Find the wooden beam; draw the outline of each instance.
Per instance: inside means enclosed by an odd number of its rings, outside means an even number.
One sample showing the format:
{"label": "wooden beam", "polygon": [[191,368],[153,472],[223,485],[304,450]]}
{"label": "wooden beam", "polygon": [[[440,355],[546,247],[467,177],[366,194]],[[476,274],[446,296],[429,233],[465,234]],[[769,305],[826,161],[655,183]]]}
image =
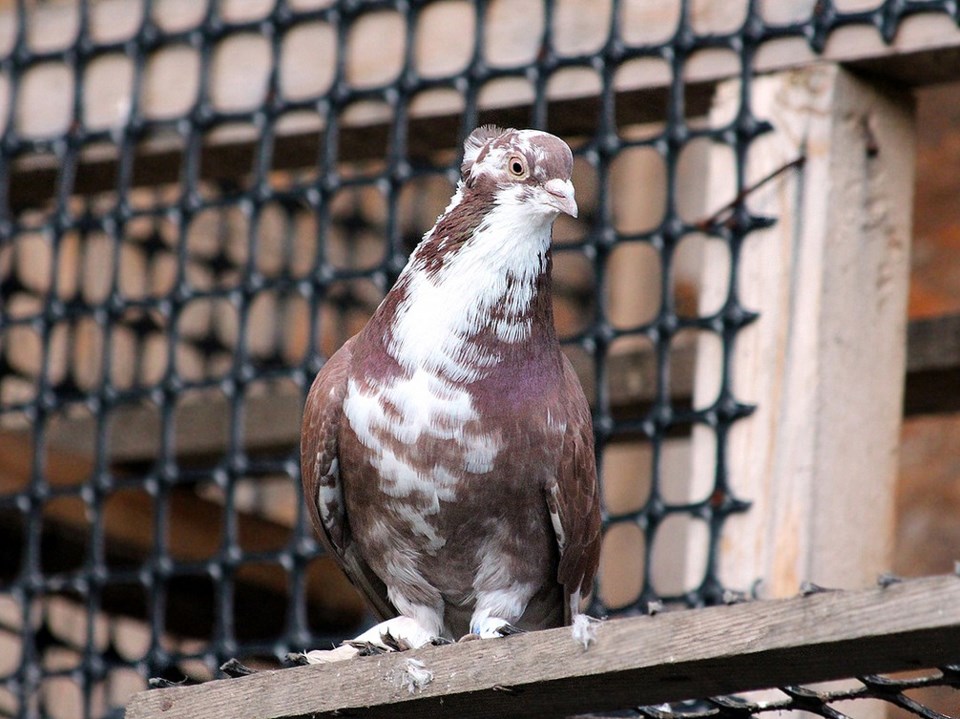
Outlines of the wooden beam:
{"label": "wooden beam", "polygon": [[[774,226],[751,233],[740,254],[738,297],[747,308],[760,313],[760,319],[739,333],[730,367],[716,349],[706,346],[699,352],[694,405],[707,407],[715,398],[716,376],[729,371],[736,399],[758,405],[755,414],[732,428],[726,454],[732,492],[753,504],[749,512],[729,518],[718,563],[725,586],[746,589],[762,577],[766,596],[785,596],[804,578],[826,585],[859,587],[890,566],[893,537],[894,501],[906,355],[906,316],[913,181],[914,131],[911,96],[859,78],[837,66],[817,66],[756,79],[751,86],[751,109],[776,129],[752,142],[746,172],[748,183],[803,155],[805,164],[752,194],[746,203],[754,213],[778,219]],[[700,442],[694,434],[696,496],[709,496],[717,471],[716,442]],[[720,264],[706,256],[702,302],[727,297],[730,277],[710,270]],[[710,182],[717,205],[737,191],[725,159],[720,156]],[[716,113],[725,118],[739,106],[739,83],[721,86]]]}
{"label": "wooden beam", "polygon": [[[822,54],[815,55],[804,38],[780,38],[763,44],[755,57],[755,73],[776,72],[822,59],[837,62],[911,86],[960,79],[960,31],[945,13],[924,13],[905,18],[892,44],[885,44],[872,26],[848,26],[833,32]],[[154,55],[169,54],[147,69],[142,104],[154,118],[182,118],[194,107],[199,59],[187,46],[166,46]],[[409,107],[407,156],[422,159],[454,145],[462,124],[463,99],[457,92],[429,93]],[[623,63],[616,74],[616,111],[619,119],[631,123],[662,120],[671,80],[669,69]],[[568,75],[548,88],[549,129],[563,136],[594,135],[600,102],[596,90],[598,79],[589,73]],[[205,138],[200,172],[209,179],[234,179],[250,174],[262,130],[251,122],[217,129]],[[383,158],[396,114],[385,105],[358,105],[340,119],[338,161]],[[370,13],[363,32],[353,33],[348,49],[351,84],[369,87],[398,53],[392,42],[395,12]],[[74,125],[71,103],[49,103],[48,97],[62,95],[63,78],[53,71],[38,73],[18,102],[18,124],[33,133],[55,135]],[[536,57],[538,13],[492,11],[487,18],[488,63],[495,66]],[[275,129],[273,169],[305,168],[324,163],[319,143],[327,119],[306,111]],[[280,67],[286,96],[321,96],[326,89],[317,86],[317,57],[333,61],[337,38],[328,25],[314,23],[310,54],[289,54]],[[183,159],[185,138],[172,134],[146,136],[137,148],[133,184],[143,186],[177,182]],[[23,156],[14,163],[8,198],[13,209],[39,205],[52,198],[61,160],[52,155]],[[741,68],[725,54],[707,50],[690,59],[684,73],[684,92],[689,116],[705,114],[716,83],[739,74]],[[125,58],[117,54],[115,70],[87,76],[90,109],[106,104],[118,110],[97,122],[106,127],[122,127],[134,102]],[[83,148],[73,190],[81,194],[114,190],[119,149],[109,142]],[[527,126],[532,112],[528,86],[522,79],[514,89],[480,94],[478,121]],[[267,75],[253,66],[243,75],[227,71],[211,73],[209,97],[230,99],[231,106],[254,109],[263,105],[267,88],[249,78]],[[586,0],[594,6],[575,13],[557,13],[554,18],[555,37],[574,38],[604,13],[605,1]],[[417,33],[418,67],[447,66],[451,50],[445,33]],[[63,34],[73,20],[73,9],[58,4],[37,11],[31,22],[37,36]],[[269,62],[269,53],[261,52],[262,37],[249,33],[230,39],[232,53]],[[155,8],[160,26],[180,26],[191,23],[184,3],[162,3]],[[646,24],[667,27],[675,15],[675,3],[665,0],[643,11]],[[140,11],[136,3],[109,0],[116,26],[136,26],[129,16]],[[693,20],[698,32],[711,33],[721,13],[704,12]],[[474,22],[470,5],[453,6],[463,17],[447,24],[468,27]],[[0,99],[0,117],[8,117]],[[512,43],[495,42],[499,38],[512,38]]]}
{"label": "wooden beam", "polygon": [[960,315],[913,320],[908,327],[908,337],[907,372],[904,403],[904,415],[913,415],[956,412],[960,411]]}
{"label": "wooden beam", "polygon": [[[960,577],[946,576],[900,583],[881,589],[825,593],[804,597],[605,621],[597,627],[595,643],[586,649],[572,639],[569,627],[508,637],[357,659],[342,663],[264,672],[238,679],[221,680],[195,686],[146,691],[135,696],[127,707],[126,719],[212,719],[228,715],[248,719],[317,718],[361,714],[365,717],[455,717],[462,719],[509,716],[557,717],[863,675],[937,666],[960,659]],[[402,685],[403,670],[411,659],[419,660],[433,679],[412,691]]]}

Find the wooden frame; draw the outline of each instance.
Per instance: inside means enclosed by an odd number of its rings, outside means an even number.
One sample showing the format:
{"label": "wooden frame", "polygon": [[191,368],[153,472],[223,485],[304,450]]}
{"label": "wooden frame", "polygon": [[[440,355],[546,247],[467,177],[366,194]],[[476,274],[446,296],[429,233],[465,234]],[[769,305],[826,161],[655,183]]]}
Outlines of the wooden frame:
{"label": "wooden frame", "polygon": [[[778,219],[774,226],[751,233],[740,253],[738,296],[760,318],[739,333],[729,367],[713,344],[704,343],[698,356],[693,405],[706,407],[716,397],[711,375],[729,371],[737,400],[757,405],[756,413],[732,428],[724,459],[734,494],[751,502],[751,511],[728,519],[718,572],[730,586],[747,588],[760,578],[766,596],[787,596],[803,580],[845,587],[861,586],[891,565],[894,528],[894,503],[906,352],[906,326],[915,131],[911,95],[856,76],[835,65],[816,64],[802,69],[753,78],[750,89],[751,111],[772,124],[774,130],[752,141],[744,170],[749,183],[802,156],[803,167],[765,185],[747,199],[751,212]],[[715,440],[699,426],[694,432],[693,494],[699,498],[709,493],[719,468]],[[704,261],[703,303],[717,303],[729,290],[729,277],[715,270],[726,247],[713,242]],[[737,191],[725,158],[717,157],[711,173],[711,195],[719,200]],[[740,82],[720,86],[713,113],[728,118],[740,105]]]}

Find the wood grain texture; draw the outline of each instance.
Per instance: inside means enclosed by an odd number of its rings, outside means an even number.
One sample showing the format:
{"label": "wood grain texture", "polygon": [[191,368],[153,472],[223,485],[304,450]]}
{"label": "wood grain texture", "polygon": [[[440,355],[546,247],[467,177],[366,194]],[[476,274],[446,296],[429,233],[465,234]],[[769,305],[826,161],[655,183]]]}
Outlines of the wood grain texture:
{"label": "wood grain texture", "polygon": [[[749,512],[729,519],[718,565],[724,585],[745,589],[761,578],[765,596],[786,596],[804,579],[828,585],[859,588],[890,566],[893,531],[893,503],[905,367],[906,313],[913,178],[914,136],[911,96],[865,81],[836,66],[812,66],[808,69],[757,78],[750,89],[752,110],[775,128],[752,143],[746,170],[748,184],[802,155],[807,159],[802,170],[786,173],[748,197],[750,211],[778,220],[772,228],[751,233],[742,250],[738,291],[742,303],[761,317],[738,334],[730,371],[737,400],[758,405],[755,414],[733,426],[727,462],[734,493],[753,504]],[[701,390],[723,366],[716,349],[704,344],[699,353],[693,404],[704,407],[714,399]],[[707,442],[694,447],[695,483],[708,495],[716,465],[716,450]],[[717,206],[737,193],[723,157],[719,157],[710,187]],[[725,297],[730,279],[709,272],[715,263],[707,256],[702,302]],[[732,83],[721,86],[715,112],[724,118],[739,104],[739,86]]]}
{"label": "wood grain texture", "polygon": [[[552,717],[861,675],[934,666],[960,659],[960,577],[948,576],[906,582],[879,589],[818,594],[806,597],[606,621],[598,627],[596,642],[585,651],[565,628],[383,656],[363,658],[337,664],[264,672],[247,677],[140,693],[128,704],[126,719],[211,719],[228,716],[244,719],[345,716],[384,717],[456,717],[460,719],[509,716]],[[393,681],[409,658],[418,658],[434,678],[421,689],[411,692]]]}

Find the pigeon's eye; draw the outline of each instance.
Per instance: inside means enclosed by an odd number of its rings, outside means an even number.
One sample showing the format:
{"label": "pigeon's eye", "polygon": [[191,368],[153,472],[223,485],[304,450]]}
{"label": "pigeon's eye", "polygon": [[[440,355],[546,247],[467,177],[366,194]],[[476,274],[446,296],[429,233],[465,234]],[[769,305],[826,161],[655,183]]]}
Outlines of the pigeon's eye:
{"label": "pigeon's eye", "polygon": [[527,172],[526,163],[523,157],[518,155],[512,155],[508,161],[508,169],[511,175],[518,178],[522,178],[526,176]]}

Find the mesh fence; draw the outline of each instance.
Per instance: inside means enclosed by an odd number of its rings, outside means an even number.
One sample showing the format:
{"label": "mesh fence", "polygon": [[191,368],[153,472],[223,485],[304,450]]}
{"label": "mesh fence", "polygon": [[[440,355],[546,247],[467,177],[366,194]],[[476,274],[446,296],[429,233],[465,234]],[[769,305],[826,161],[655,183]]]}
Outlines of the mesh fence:
{"label": "mesh fence", "polygon": [[636,709],[636,715],[648,719],[747,719],[751,717],[782,716],[785,711],[798,718],[821,717],[828,719],[856,719],[860,717],[886,716],[895,719],[918,717],[925,719],[947,719],[960,715],[960,667],[949,666],[936,670],[925,670],[899,675],[875,675],[808,686],[792,686],[740,695],[722,696],[691,702]]}
{"label": "mesh fence", "polygon": [[[737,202],[723,222],[704,222],[684,159],[693,148],[722,143],[732,148],[740,190],[747,147],[769,127],[750,114],[750,67],[757,48],[769,38],[797,37],[818,52],[837,26],[870,23],[890,42],[904,16],[922,12],[957,13],[955,2],[890,0],[869,10],[843,11],[829,0],[801,3],[730,2],[714,15],[702,3],[417,1],[227,0],[213,4],[180,0],[19,1],[0,5],[0,619],[0,716],[121,716],[124,700],[150,677],[207,677],[228,657],[268,665],[292,650],[319,647],[352,634],[365,622],[363,608],[315,542],[299,498],[298,431],[302,399],[324,359],[361,327],[452,193],[461,139],[480,122],[547,128],[574,146],[580,219],[558,221],[555,261],[557,323],[594,407],[598,449],[607,489],[605,524],[625,586],[600,590],[596,613],[641,612],[657,600],[692,606],[721,602],[727,592],[714,568],[725,519],[749,505],[730,490],[724,458],[729,428],[751,410],[735,398],[724,366],[712,400],[696,405],[680,385],[697,341],[719,342],[728,363],[736,335],[755,315],[738,301],[736,279],[740,246],[751,231],[770,223]],[[689,58],[709,49],[726,51],[744,67],[740,110],[720,126],[703,122],[710,97],[683,82]],[[662,477],[677,460],[674,440],[696,426],[714,434],[717,463],[713,488],[698,502],[673,498]],[[665,531],[675,525],[702,538],[704,564],[695,582],[659,581]],[[729,290],[720,306],[704,309],[697,298],[695,251],[706,241],[723,243],[729,254]],[[664,91],[637,96],[624,89],[645,73],[661,73]],[[616,372],[626,362],[639,367],[646,382],[636,391],[618,385]]]}

